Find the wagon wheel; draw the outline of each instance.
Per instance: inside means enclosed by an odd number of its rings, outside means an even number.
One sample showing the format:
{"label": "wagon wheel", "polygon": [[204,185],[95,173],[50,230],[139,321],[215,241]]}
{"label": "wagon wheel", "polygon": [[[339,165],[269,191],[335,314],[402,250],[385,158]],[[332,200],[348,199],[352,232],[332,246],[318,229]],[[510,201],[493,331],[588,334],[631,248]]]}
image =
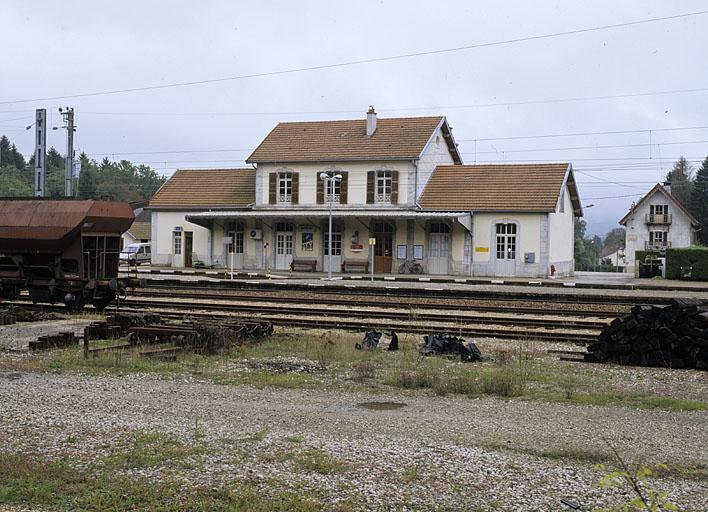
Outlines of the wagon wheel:
{"label": "wagon wheel", "polygon": [[103,297],[99,298],[94,298],[91,302],[97,312],[101,312],[111,303],[112,299],[108,298]]}

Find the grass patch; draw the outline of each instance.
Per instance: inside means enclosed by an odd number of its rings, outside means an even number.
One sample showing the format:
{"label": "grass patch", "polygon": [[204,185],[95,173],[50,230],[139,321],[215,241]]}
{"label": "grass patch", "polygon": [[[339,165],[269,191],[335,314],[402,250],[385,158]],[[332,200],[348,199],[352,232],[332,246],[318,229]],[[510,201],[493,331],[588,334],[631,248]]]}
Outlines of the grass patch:
{"label": "grass patch", "polygon": [[121,469],[136,469],[156,467],[168,464],[172,467],[187,469],[195,468],[200,466],[202,457],[207,451],[203,445],[186,445],[173,436],[160,432],[148,432],[138,431],[132,438],[127,449],[114,452],[103,460],[103,467],[108,470]]}
{"label": "grass patch", "polygon": [[243,384],[252,386],[261,389],[268,387],[288,389],[297,389],[312,386],[318,382],[310,375],[302,373],[270,373],[263,371],[254,371],[243,373],[236,376],[227,377],[223,383],[230,384]]}
{"label": "grass patch", "polygon": [[493,369],[482,376],[480,389],[481,393],[506,397],[512,397],[521,395],[523,389],[520,384],[519,376],[515,373],[511,367],[507,366],[498,367]]}
{"label": "grass patch", "polygon": [[166,512],[176,510],[193,512],[211,510],[250,511],[259,512],[282,511],[309,512],[327,510],[323,503],[310,497],[303,491],[273,491],[265,494],[250,482],[234,482],[230,487],[183,489],[178,483],[166,483],[144,478],[126,478],[109,474],[89,475],[74,468],[65,461],[30,460],[24,455],[0,453],[0,504],[45,506],[61,510],[104,512],[135,510]]}
{"label": "grass patch", "polygon": [[[484,354],[491,356],[492,362],[464,364],[456,360],[442,357],[421,357],[418,352],[419,337],[402,335],[399,341],[400,350],[396,352],[355,350],[354,346],[362,335],[334,331],[325,333],[295,331],[275,335],[258,343],[236,346],[215,356],[184,354],[175,362],[156,361],[124,352],[104,353],[84,361],[80,346],[17,359],[0,360],[0,366],[15,370],[102,374],[152,373],[161,376],[191,374],[223,385],[248,385],[256,388],[297,389],[319,389],[384,393],[393,388],[414,392],[432,392],[441,396],[447,395],[517,397],[579,405],[616,406],[677,411],[708,410],[708,402],[667,397],[630,390],[611,368],[564,365],[537,359],[539,352],[533,344],[521,342],[516,346],[481,345]],[[327,369],[316,374],[303,372],[271,372],[266,369],[241,369],[243,359],[258,361],[289,357],[320,361]]]}

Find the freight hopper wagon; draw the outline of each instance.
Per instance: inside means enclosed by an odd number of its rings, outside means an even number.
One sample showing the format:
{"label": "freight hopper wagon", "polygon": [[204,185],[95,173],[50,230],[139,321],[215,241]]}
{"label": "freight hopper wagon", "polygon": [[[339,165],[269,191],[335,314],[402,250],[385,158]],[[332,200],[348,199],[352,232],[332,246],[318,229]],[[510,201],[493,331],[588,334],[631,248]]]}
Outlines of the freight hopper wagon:
{"label": "freight hopper wagon", "polygon": [[15,297],[23,290],[28,290],[33,302],[63,302],[71,309],[80,309],[87,303],[92,303],[97,309],[103,310],[127,284],[118,279],[119,255],[122,233],[129,228],[135,216],[127,203],[109,201],[43,200],[0,200],[0,297],[9,298]]}

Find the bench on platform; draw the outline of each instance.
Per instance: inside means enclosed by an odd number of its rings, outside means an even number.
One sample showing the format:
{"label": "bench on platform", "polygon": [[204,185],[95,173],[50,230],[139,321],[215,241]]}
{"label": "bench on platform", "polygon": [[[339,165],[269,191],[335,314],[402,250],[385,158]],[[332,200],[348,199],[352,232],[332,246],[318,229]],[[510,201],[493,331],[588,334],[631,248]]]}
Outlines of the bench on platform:
{"label": "bench on platform", "polygon": [[364,273],[369,273],[369,260],[343,260],[341,266],[341,270],[343,274],[349,271],[357,270]]}
{"label": "bench on platform", "polygon": [[316,272],[317,259],[306,259],[300,258],[302,259],[293,259],[290,266],[291,271],[297,271],[299,270],[311,272]]}

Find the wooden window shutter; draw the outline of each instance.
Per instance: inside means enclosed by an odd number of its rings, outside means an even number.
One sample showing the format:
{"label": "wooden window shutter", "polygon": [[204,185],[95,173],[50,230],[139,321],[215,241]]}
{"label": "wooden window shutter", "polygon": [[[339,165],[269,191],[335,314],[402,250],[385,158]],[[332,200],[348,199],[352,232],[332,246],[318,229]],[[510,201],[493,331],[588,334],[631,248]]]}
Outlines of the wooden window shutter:
{"label": "wooden window shutter", "polygon": [[375,200],[375,191],[376,171],[367,171],[367,189],[366,200],[367,204],[374,204]]}
{"label": "wooden window shutter", "polygon": [[319,173],[317,173],[316,176],[316,203],[319,204],[324,204],[324,181],[319,177]]}
{"label": "wooden window shutter", "polygon": [[340,204],[347,204],[348,198],[348,172],[341,172],[342,177],[340,185]]}
{"label": "wooden window shutter", "polygon": [[391,204],[398,204],[399,190],[399,171],[391,171]]}
{"label": "wooden window shutter", "polygon": [[269,204],[277,204],[277,187],[278,173],[269,173]]}
{"label": "wooden window shutter", "polygon": [[299,173],[293,171],[292,176],[292,187],[291,204],[299,204]]}

